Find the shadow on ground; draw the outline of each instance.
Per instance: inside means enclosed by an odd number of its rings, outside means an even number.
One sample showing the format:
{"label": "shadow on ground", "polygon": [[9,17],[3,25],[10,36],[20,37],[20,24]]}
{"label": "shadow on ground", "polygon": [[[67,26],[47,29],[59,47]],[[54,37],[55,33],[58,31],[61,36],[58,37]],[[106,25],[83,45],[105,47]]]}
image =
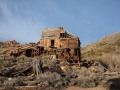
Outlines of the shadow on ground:
{"label": "shadow on ground", "polygon": [[120,78],[116,78],[108,80],[106,84],[107,84],[107,86],[108,90],[120,90]]}

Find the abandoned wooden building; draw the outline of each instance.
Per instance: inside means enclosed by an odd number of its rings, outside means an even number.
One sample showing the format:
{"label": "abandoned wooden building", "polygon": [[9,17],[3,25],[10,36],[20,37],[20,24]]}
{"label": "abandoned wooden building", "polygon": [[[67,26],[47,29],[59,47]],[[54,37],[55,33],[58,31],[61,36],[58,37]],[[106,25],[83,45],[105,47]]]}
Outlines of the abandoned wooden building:
{"label": "abandoned wooden building", "polygon": [[70,64],[74,64],[78,63],[79,65],[80,61],[80,41],[78,37],[65,30],[63,27],[59,27],[57,28],[45,28],[45,30],[43,30],[40,40],[35,46],[30,46],[22,48],[20,48],[16,50],[12,51],[12,53],[11,54],[15,56],[23,54],[28,57],[32,57],[46,55],[50,55],[55,57],[53,58],[65,60],[66,61],[70,63]]}
{"label": "abandoned wooden building", "polygon": [[57,28],[46,28],[42,33],[41,39],[40,40],[38,44],[39,49],[40,48],[42,47],[42,49],[38,51],[42,51],[43,52],[44,50],[44,54],[51,55],[49,54],[54,55],[57,57],[55,58],[63,59],[69,62],[70,63],[79,63],[80,61],[80,41],[78,37],[65,30],[63,27],[59,27]]}

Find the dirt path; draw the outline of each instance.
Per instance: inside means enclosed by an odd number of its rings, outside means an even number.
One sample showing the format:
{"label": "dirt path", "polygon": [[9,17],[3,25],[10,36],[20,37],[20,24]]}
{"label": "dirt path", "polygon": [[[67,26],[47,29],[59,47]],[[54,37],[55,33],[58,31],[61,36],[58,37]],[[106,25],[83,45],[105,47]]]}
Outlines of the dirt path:
{"label": "dirt path", "polygon": [[104,88],[99,86],[94,88],[83,88],[71,86],[63,90],[107,90]]}

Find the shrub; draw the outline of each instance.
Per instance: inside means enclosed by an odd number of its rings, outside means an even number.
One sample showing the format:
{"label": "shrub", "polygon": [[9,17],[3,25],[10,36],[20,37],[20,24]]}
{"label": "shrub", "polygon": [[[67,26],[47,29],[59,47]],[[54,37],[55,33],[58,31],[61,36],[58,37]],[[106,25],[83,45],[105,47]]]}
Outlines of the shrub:
{"label": "shrub", "polygon": [[[41,74],[37,76],[36,81],[39,86],[40,90],[46,90],[46,89],[51,87],[54,88],[59,88],[57,87],[61,86],[60,81],[61,77],[60,79],[60,75],[55,72],[51,73],[53,72],[44,72],[46,73],[41,73]],[[50,90],[51,90],[51,89],[50,88]]]}
{"label": "shrub", "polygon": [[10,78],[9,80],[4,81],[4,86],[6,87],[10,87],[14,86],[12,87],[17,86],[25,86],[26,84],[22,81],[16,78],[12,78],[14,79]]}
{"label": "shrub", "polygon": [[104,63],[105,65],[106,63],[106,67],[107,66],[109,70],[116,71],[116,70],[120,71],[120,58],[119,54],[104,54],[102,60],[100,61]]}
{"label": "shrub", "polygon": [[77,78],[77,86],[83,87],[84,88],[88,88],[95,87],[100,84],[100,83],[102,79],[102,77],[100,76],[91,76],[93,77],[87,76],[88,77],[84,76],[80,77],[82,78]]}
{"label": "shrub", "polygon": [[2,87],[3,86],[3,82],[1,80],[0,82],[0,87]]}
{"label": "shrub", "polygon": [[28,86],[32,86],[37,84],[37,82],[35,81],[28,81],[27,84]]}
{"label": "shrub", "polygon": [[118,46],[120,46],[120,39],[119,39],[114,43]]}

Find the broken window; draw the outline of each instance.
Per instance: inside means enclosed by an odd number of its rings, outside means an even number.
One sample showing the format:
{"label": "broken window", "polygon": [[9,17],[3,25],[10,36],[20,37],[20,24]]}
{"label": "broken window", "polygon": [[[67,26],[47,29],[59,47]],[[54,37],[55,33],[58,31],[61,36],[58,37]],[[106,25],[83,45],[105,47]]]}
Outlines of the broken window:
{"label": "broken window", "polygon": [[65,33],[60,33],[60,38],[65,38]]}

